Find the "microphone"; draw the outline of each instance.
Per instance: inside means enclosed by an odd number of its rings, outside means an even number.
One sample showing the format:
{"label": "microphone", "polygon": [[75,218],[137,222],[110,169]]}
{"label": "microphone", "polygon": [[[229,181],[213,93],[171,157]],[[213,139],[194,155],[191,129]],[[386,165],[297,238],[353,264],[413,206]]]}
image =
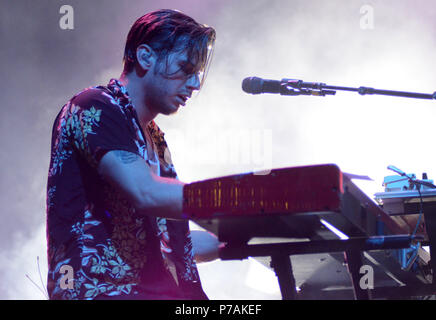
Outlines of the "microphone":
{"label": "microphone", "polygon": [[270,93],[284,95],[288,96],[309,95],[317,96],[334,95],[336,92],[333,90],[325,90],[324,88],[325,84],[321,83],[317,83],[303,82],[302,80],[290,79],[285,78],[280,80],[276,80],[264,79],[256,77],[247,77],[242,82],[242,90],[247,93],[252,94]]}
{"label": "microphone", "polygon": [[243,80],[242,85],[242,90],[247,93],[251,94],[270,93],[280,93],[281,81],[275,80],[263,79],[256,77],[248,77]]}

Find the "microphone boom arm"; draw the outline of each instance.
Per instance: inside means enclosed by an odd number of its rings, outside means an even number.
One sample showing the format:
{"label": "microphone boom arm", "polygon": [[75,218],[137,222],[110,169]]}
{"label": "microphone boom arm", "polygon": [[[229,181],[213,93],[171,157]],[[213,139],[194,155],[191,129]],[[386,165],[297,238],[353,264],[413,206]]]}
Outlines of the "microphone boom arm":
{"label": "microphone boom arm", "polygon": [[[335,86],[326,85],[325,83],[309,82],[304,82],[303,80],[291,79],[283,78],[280,86],[287,88],[283,91],[289,90],[293,90],[290,88],[301,90],[315,90],[312,92],[319,92],[322,94],[311,94],[314,95],[319,95],[323,96],[326,94],[334,95],[337,90],[347,91],[352,92],[356,92],[362,95],[374,94],[401,97],[413,98],[435,100],[436,98],[436,91],[432,94],[409,92],[378,89],[367,87],[363,87],[363,86],[356,88],[351,87]],[[294,93],[289,95],[295,95]],[[286,95],[285,93],[282,94]]]}

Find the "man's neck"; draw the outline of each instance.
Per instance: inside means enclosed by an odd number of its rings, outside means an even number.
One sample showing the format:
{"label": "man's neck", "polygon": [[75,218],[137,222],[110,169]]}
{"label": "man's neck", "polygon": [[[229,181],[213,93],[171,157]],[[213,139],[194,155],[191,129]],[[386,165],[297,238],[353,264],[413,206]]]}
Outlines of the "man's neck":
{"label": "man's neck", "polygon": [[136,72],[132,72],[128,74],[122,74],[119,79],[122,85],[126,88],[133,105],[134,109],[135,109],[139,119],[141,127],[145,129],[150,122],[158,115],[153,113],[149,109],[145,104],[145,93],[143,88],[141,84],[141,78],[137,77]]}

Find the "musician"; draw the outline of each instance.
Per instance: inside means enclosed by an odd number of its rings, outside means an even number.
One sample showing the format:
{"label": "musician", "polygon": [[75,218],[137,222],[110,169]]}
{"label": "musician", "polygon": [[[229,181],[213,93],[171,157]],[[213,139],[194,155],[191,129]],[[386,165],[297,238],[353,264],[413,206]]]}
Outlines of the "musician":
{"label": "musician", "polygon": [[186,104],[193,93],[201,88],[210,59],[215,37],[215,29],[198,23],[182,12],[171,10],[159,10],[140,17],[130,29],[125,46],[123,71],[119,79],[111,79],[108,85],[88,88],[76,95],[63,106],[53,125],[51,157],[47,188],[47,232],[49,268],[48,277],[48,291],[51,299],[208,299],[201,286],[195,259],[213,259],[217,257],[217,240],[204,235],[198,249],[194,247],[187,220],[182,211],[183,183],[178,180],[163,134],[153,119],[159,114],[170,115]]}

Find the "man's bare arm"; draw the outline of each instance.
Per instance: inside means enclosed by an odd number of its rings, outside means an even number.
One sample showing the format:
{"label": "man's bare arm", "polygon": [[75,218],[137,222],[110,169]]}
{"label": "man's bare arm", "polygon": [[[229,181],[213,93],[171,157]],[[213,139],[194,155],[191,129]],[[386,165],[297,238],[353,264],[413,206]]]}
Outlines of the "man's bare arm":
{"label": "man's bare arm", "polygon": [[153,173],[144,159],[133,153],[121,150],[114,150],[107,153],[103,156],[99,164],[98,169],[99,174],[110,183],[122,192],[135,208],[138,213],[172,219],[183,219],[182,211],[183,207],[183,183],[175,179],[160,177]]}

